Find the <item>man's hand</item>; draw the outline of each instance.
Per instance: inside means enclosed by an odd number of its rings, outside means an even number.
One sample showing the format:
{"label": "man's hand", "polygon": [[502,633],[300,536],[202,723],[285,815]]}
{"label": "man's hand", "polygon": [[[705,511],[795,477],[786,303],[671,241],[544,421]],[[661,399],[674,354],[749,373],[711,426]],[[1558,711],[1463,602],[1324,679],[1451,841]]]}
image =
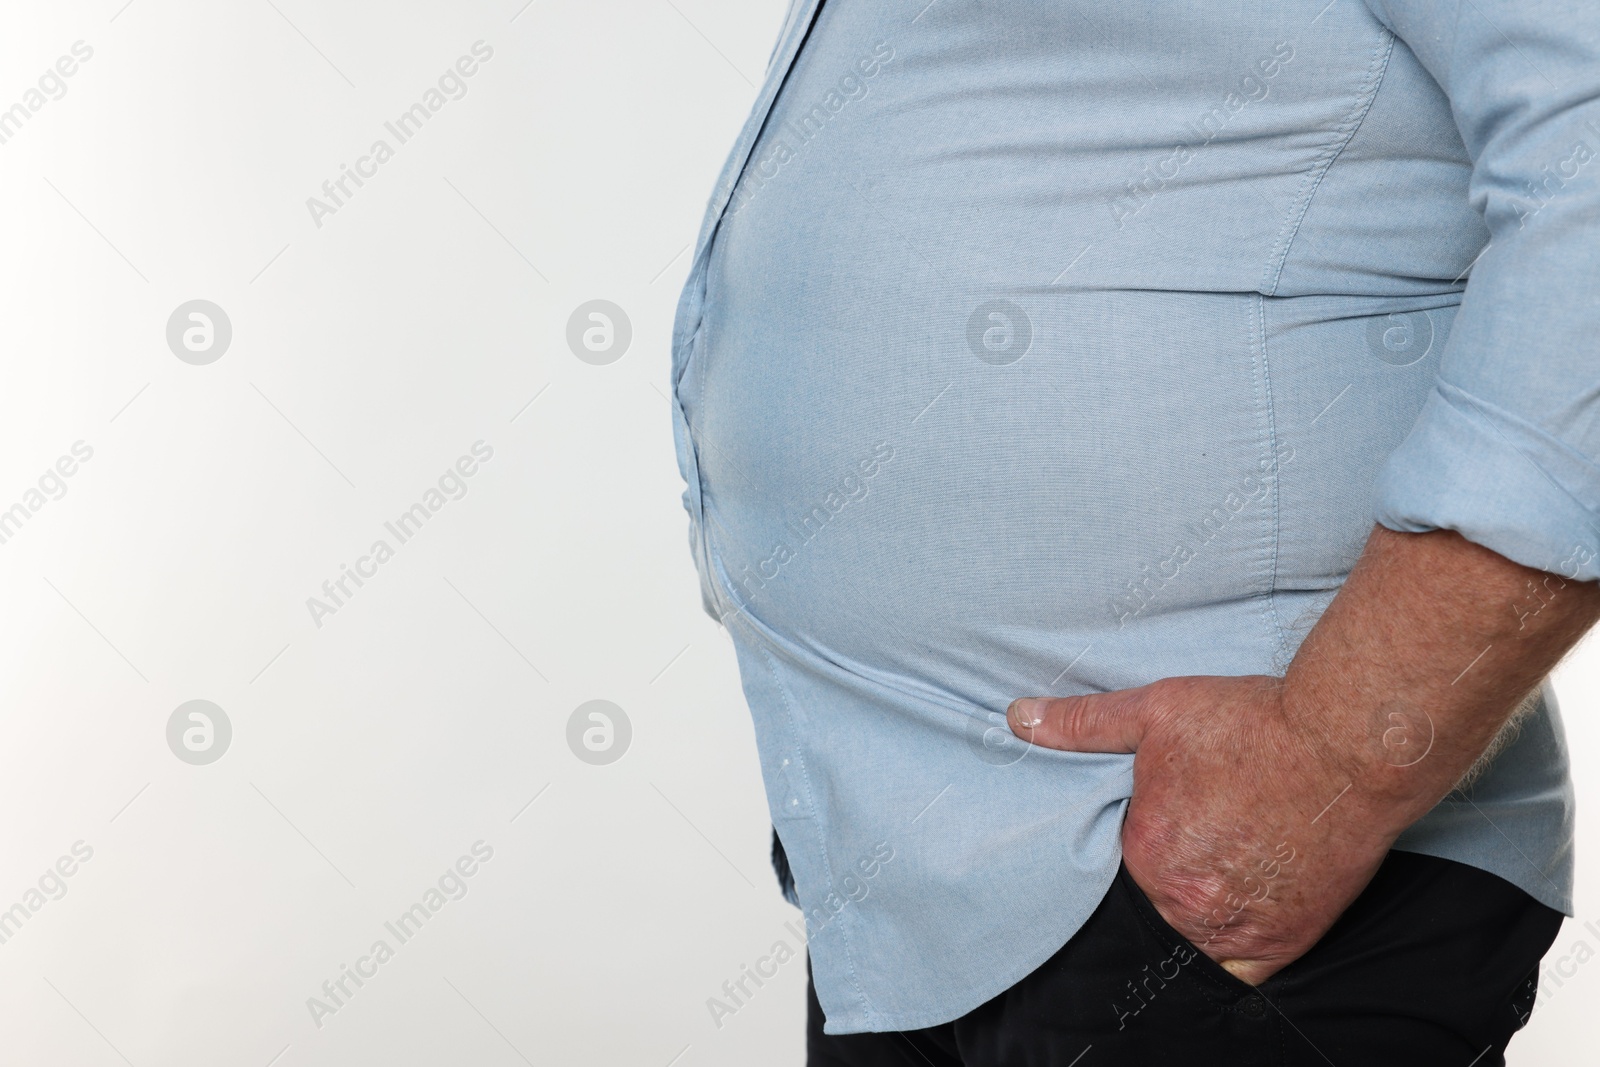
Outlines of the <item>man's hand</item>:
{"label": "man's hand", "polygon": [[1285,677],[1176,677],[1113,693],[1015,700],[1007,713],[1012,731],[1036,744],[1066,750],[1135,753],[1134,787],[1123,830],[1124,859],[1135,880],[1170,924],[1241,980],[1257,985],[1296,959],[1320,938],[1368,883],[1394,840],[1449,792],[1487,748],[1514,711],[1600,616],[1600,584],[1561,577],[1572,560],[1551,560],[1547,571],[1521,565],[1448,531],[1402,534],[1377,525],[1349,578],[1298,651]]}
{"label": "man's hand", "polygon": [[1014,702],[1008,715],[1014,732],[1037,745],[1074,751],[1136,752],[1133,796],[1123,828],[1123,861],[1165,920],[1239,979],[1256,985],[1304,953],[1332,924],[1374,875],[1393,838],[1337,817],[1338,803],[1351,783],[1339,765],[1325,758],[1326,742],[1306,735],[1285,712],[1281,678],[1251,676],[1175,678],[1111,694]]}

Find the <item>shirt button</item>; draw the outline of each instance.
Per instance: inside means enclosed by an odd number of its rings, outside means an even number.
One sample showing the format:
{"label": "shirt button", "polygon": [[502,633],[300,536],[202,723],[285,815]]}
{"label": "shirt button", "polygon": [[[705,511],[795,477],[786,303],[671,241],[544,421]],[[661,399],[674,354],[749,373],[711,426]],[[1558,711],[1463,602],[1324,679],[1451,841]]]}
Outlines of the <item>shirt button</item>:
{"label": "shirt button", "polygon": [[1266,1005],[1262,997],[1256,994],[1249,994],[1237,1003],[1237,1007],[1245,1015],[1254,1018],[1258,1018],[1264,1015],[1266,1011]]}

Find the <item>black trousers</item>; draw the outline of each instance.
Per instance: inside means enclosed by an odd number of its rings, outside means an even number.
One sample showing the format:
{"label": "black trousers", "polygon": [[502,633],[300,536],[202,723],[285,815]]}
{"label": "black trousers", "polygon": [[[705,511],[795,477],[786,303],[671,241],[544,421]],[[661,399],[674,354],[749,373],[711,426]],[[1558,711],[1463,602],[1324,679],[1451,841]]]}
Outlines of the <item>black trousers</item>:
{"label": "black trousers", "polygon": [[1225,1064],[1229,1067],[1493,1067],[1504,1064],[1503,1050],[1533,1009],[1539,962],[1557,935],[1563,917],[1501,878],[1464,864],[1392,850],[1367,888],[1308,954],[1255,988],[1230,975],[1165,922],[1124,868],[1088,922],[1055,956],[1007,991],[950,1023],[913,1031],[827,1036],[814,988],[808,985],[808,1067],[1136,1067]]}

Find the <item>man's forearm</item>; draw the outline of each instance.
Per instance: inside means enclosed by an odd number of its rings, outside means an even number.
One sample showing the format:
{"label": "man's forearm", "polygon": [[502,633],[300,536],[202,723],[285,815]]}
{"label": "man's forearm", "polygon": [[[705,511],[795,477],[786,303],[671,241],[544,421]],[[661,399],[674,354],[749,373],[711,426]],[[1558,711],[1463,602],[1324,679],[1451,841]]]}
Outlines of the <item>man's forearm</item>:
{"label": "man's forearm", "polygon": [[1343,767],[1351,783],[1342,822],[1367,823],[1375,834],[1392,839],[1445,796],[1490,744],[1515,709],[1600,616],[1600,586],[1523,566],[1451,532],[1399,533],[1377,525],[1352,574],[1300,648],[1284,679],[1284,708],[1294,725],[1326,744],[1326,758]]}

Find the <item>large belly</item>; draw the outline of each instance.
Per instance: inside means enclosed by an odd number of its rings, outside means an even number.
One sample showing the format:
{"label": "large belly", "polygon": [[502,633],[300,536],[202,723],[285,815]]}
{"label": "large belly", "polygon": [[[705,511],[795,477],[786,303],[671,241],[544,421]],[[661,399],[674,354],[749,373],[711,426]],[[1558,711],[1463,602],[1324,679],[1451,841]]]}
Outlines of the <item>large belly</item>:
{"label": "large belly", "polygon": [[[1257,363],[1250,352],[1250,301],[1234,295],[1051,291],[992,284],[954,285],[911,257],[837,261],[825,272],[810,258],[763,250],[760,234],[729,233],[706,322],[682,389],[697,442],[709,537],[732,593],[754,617],[837,658],[923,674],[929,659],[964,663],[981,679],[1033,675],[1072,649],[1142,624],[1261,591],[1268,581],[1272,447]],[[815,238],[823,248],[849,243],[843,230]]]}
{"label": "large belly", "polygon": [[[1104,213],[1106,175],[1163,139],[1183,108],[1144,100],[1153,129],[1098,127],[1071,83],[1092,65],[1001,63],[977,35],[942,55],[919,55],[915,37],[900,38],[884,63],[876,32],[825,10],[781,95],[712,246],[701,327],[678,392],[696,441],[708,541],[728,600],[768,628],[847,667],[944,684],[964,699],[1078,681],[1089,686],[1169,673],[1228,673],[1279,666],[1284,640],[1270,592],[1319,594],[1336,584],[1368,527],[1363,490],[1426,391],[1427,363],[1393,379],[1394,367],[1359,356],[1368,331],[1361,317],[1390,309],[1378,296],[1308,303],[1264,301],[1252,292],[1280,221],[1275,200],[1299,182],[1269,154],[1239,163],[1215,233],[1180,215],[1225,156],[1220,145],[1133,224]],[[879,52],[878,72],[826,119],[804,120],[856,58]],[[1015,110],[977,109],[968,84],[1017,102]],[[1356,389],[1336,415],[1317,425],[1313,415],[1347,385]],[[1282,477],[1294,463],[1302,487],[1290,494]],[[1176,218],[1167,245],[1158,223]]]}

